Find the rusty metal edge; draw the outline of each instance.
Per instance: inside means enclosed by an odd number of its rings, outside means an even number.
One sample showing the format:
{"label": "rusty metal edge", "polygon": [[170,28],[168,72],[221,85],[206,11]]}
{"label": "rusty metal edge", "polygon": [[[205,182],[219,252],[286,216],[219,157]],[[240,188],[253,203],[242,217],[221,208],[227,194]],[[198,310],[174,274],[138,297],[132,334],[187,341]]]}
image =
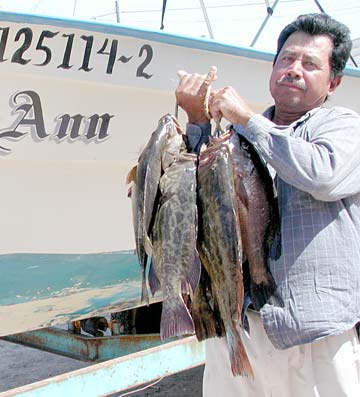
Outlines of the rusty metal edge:
{"label": "rusty metal edge", "polygon": [[91,397],[101,397],[141,385],[159,378],[201,365],[205,362],[205,352],[204,343],[199,343],[194,335],[174,342],[170,342],[156,347],[94,365],[21,387],[0,393],[0,397],[62,397],[66,395],[73,395]]}

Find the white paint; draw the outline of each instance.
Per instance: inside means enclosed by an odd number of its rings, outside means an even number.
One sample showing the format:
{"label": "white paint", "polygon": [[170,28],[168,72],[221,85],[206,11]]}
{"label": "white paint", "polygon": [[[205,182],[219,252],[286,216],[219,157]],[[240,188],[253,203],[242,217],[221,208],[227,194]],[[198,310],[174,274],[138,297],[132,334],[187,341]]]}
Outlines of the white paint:
{"label": "white paint", "polygon": [[[1,253],[31,252],[36,253],[71,253],[104,252],[134,249],[131,208],[125,183],[126,176],[162,116],[174,110],[175,102],[174,92],[178,81],[176,71],[181,68],[193,72],[206,73],[211,65],[218,65],[219,77],[214,88],[232,84],[259,112],[272,102],[268,92],[268,78],[271,71],[271,62],[227,53],[231,49],[219,46],[221,52],[205,50],[207,43],[193,41],[192,48],[178,45],[117,34],[114,27],[110,33],[101,33],[89,30],[72,28],[64,22],[64,26],[51,26],[51,20],[46,20],[47,24],[11,23],[5,21],[1,25],[10,27],[8,45],[5,54],[7,61],[0,63],[2,82],[0,102],[0,132],[12,125],[16,117],[11,112],[9,102],[17,91],[32,90],[40,96],[48,137],[38,140],[28,127],[20,127],[27,135],[17,141],[0,139],[0,144],[11,149],[11,153],[0,157],[1,204],[0,208],[1,224],[0,233]],[[73,141],[66,138],[60,142],[54,138],[56,116],[66,113],[73,115],[79,113],[85,116],[106,113],[113,115],[109,125],[109,138],[103,141],[78,139]],[[119,41],[119,54],[133,55],[136,61],[125,64],[117,62],[111,75],[105,74],[107,57],[97,55],[95,50],[99,49],[106,38]],[[347,76],[332,101],[360,110],[360,105],[355,97],[360,88],[360,79]],[[23,57],[32,60],[26,65],[10,63],[11,56],[23,41],[23,36],[15,42],[15,35],[23,26],[33,29],[33,44]],[[136,77],[139,49],[145,44],[153,46],[154,56],[146,71],[154,76],[149,79]],[[59,32],[55,38],[43,41],[52,50],[53,58],[48,65],[40,67],[33,64],[44,62],[45,54],[34,49],[43,30]],[[89,72],[80,71],[85,42],[80,35],[94,35],[93,55],[90,64],[94,69]],[[63,58],[66,41],[61,35],[75,33],[71,70],[57,69]],[[185,129],[184,114],[179,119]]]}

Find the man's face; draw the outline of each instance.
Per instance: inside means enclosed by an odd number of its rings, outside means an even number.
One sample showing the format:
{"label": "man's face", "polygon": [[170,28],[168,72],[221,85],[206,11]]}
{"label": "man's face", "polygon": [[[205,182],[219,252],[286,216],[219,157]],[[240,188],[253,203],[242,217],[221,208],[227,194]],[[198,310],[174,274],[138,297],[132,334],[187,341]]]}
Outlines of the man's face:
{"label": "man's face", "polygon": [[270,80],[270,92],[274,99],[275,103],[277,109],[295,113],[306,113],[307,111],[323,104],[326,98],[332,94],[340,82],[340,77],[331,78],[331,71],[330,56],[333,45],[331,38],[326,35],[320,35],[312,36],[303,32],[294,32],[286,41],[281,50],[274,66]]}

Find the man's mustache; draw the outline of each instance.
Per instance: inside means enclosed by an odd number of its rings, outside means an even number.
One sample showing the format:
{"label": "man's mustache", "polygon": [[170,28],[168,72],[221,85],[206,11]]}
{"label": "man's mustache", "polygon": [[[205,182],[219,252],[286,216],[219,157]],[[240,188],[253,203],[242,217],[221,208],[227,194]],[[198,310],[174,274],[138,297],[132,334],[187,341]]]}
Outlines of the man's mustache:
{"label": "man's mustache", "polygon": [[306,86],[304,82],[302,81],[297,80],[297,79],[290,76],[283,76],[283,77],[277,80],[276,79],[276,84],[282,85],[280,84],[284,83],[288,83],[304,91],[306,91]]}

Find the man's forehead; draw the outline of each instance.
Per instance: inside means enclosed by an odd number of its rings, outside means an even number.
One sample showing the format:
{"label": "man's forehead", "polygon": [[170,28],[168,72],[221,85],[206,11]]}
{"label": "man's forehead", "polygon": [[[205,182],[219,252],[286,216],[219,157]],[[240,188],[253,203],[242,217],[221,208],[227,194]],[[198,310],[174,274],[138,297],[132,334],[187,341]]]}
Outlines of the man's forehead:
{"label": "man's forehead", "polygon": [[294,45],[303,46],[312,46],[317,47],[315,46],[323,47],[324,45],[333,46],[333,40],[329,35],[325,34],[314,34],[314,35],[304,32],[300,31],[296,31],[289,36],[286,40],[283,47]]}
{"label": "man's forehead", "polygon": [[323,54],[329,56],[333,47],[332,41],[330,37],[326,35],[316,35],[312,36],[303,32],[296,32],[289,36],[289,37],[284,44],[279,54],[293,54],[295,55],[300,53],[305,54],[310,57],[320,58]]}
{"label": "man's forehead", "polygon": [[311,49],[304,47],[297,47],[299,48],[293,47],[289,47],[287,48],[283,48],[280,53],[281,55],[294,56],[302,55],[308,58],[320,59],[319,52],[319,51],[312,49]]}

